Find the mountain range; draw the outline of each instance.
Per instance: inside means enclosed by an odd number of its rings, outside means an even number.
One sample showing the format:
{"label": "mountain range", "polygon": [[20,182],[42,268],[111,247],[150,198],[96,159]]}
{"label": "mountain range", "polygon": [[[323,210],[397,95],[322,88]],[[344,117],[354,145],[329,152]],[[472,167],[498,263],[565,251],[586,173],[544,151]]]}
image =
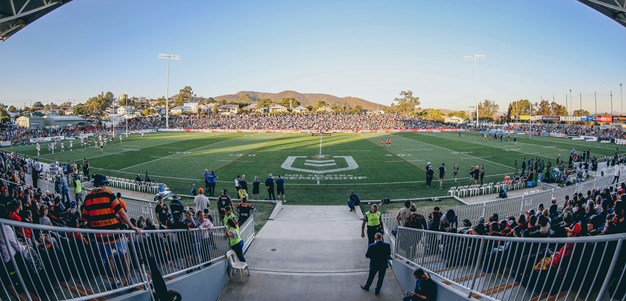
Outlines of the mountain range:
{"label": "mountain range", "polygon": [[379,104],[359,98],[350,96],[344,97],[339,97],[327,94],[315,93],[301,93],[288,90],[276,93],[249,91],[241,91],[234,94],[231,94],[214,97],[217,102],[224,100],[227,102],[240,102],[247,99],[253,103],[261,99],[268,98],[277,103],[281,101],[284,98],[292,98],[297,100],[303,106],[312,106],[320,100],[331,106],[334,105],[353,107],[360,106],[365,109],[370,110],[383,109],[387,107],[387,106]]}

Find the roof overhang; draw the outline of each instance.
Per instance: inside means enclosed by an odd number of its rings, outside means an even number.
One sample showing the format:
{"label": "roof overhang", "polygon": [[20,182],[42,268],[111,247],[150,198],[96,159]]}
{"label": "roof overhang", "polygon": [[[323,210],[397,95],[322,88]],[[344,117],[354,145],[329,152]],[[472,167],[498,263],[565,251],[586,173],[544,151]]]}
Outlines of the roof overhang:
{"label": "roof overhang", "polygon": [[0,41],[4,41],[21,29],[57,8],[71,1],[72,0],[0,0]]}
{"label": "roof overhang", "polygon": [[626,28],[626,0],[578,0],[582,3],[588,6],[610,18],[614,20]]}

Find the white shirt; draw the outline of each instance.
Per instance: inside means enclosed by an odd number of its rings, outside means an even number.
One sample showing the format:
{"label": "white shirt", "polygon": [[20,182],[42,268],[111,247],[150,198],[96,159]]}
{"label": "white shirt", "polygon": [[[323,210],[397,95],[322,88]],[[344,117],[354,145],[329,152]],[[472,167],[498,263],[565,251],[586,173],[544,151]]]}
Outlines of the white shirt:
{"label": "white shirt", "polygon": [[194,197],[195,208],[196,212],[198,211],[202,211],[205,209],[209,208],[210,204],[210,203],[209,199],[205,196],[201,194],[199,194]]}
{"label": "white shirt", "polygon": [[620,170],[619,168],[615,168],[614,176],[618,177],[619,175],[620,177]]}
{"label": "white shirt", "polygon": [[[8,225],[2,225],[2,230],[3,228],[4,235],[0,235],[0,252],[2,256],[3,262],[7,263],[11,260],[16,253],[16,250],[21,253],[26,251],[26,247],[18,242],[12,227]],[[8,241],[8,244],[6,240],[5,242],[5,234]]]}

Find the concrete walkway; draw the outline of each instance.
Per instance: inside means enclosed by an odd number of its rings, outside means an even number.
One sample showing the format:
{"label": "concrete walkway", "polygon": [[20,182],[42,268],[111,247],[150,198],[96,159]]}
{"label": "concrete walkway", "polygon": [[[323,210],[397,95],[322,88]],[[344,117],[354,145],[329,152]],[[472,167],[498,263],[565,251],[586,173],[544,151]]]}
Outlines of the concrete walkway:
{"label": "concrete walkway", "polygon": [[238,277],[234,277],[222,293],[219,300],[402,300],[403,293],[392,270],[388,268],[381,293],[378,297],[374,293],[375,281],[369,292],[361,290],[359,286],[365,283],[368,273],[369,260],[365,256],[368,240],[360,237],[360,222],[354,212],[349,212],[345,206],[285,206],[275,220],[268,221],[257,235],[246,256],[252,274],[242,284]]}

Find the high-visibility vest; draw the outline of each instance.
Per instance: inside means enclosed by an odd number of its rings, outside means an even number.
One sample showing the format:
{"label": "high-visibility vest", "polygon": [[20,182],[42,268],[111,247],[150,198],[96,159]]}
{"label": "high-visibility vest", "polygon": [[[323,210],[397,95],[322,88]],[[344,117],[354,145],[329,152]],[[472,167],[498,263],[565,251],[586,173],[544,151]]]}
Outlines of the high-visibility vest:
{"label": "high-visibility vest", "polygon": [[380,221],[381,213],[378,211],[374,213],[374,212],[369,211],[364,214],[367,216],[367,226],[378,226],[380,225]]}
{"label": "high-visibility vest", "polygon": [[229,230],[234,230],[237,236],[229,237],[229,244],[230,246],[234,246],[240,243],[241,239],[242,240],[240,236],[240,229],[239,227],[231,228],[229,226]]}

